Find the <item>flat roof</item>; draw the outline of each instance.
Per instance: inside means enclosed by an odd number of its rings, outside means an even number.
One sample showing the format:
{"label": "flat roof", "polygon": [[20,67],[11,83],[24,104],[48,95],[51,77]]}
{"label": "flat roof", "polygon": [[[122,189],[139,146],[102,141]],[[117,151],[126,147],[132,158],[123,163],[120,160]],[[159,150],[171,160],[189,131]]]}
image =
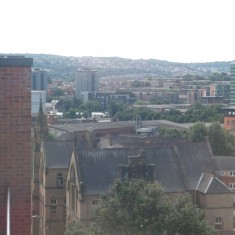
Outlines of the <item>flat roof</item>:
{"label": "flat roof", "polygon": [[[86,123],[66,124],[57,124],[48,126],[49,129],[55,129],[63,131],[72,133],[74,132],[78,132],[88,130],[101,130],[115,128],[131,127],[135,128],[136,122],[134,121],[120,121],[118,122],[96,122]],[[196,123],[179,123],[163,120],[151,120],[147,121],[142,121],[142,127],[140,128],[151,128],[155,127],[164,128],[174,128],[187,129],[191,126],[195,124]],[[205,123],[206,126],[210,125],[210,123]]]}
{"label": "flat roof", "polygon": [[0,67],[31,67],[33,64],[33,59],[31,58],[26,58],[23,56],[13,56],[8,55],[0,57]]}

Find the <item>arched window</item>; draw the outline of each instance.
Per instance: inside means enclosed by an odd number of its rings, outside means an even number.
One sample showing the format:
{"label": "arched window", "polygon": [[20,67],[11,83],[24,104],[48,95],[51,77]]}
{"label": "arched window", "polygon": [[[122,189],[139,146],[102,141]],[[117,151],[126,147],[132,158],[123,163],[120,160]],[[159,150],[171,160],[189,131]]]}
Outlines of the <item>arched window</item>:
{"label": "arched window", "polygon": [[63,173],[58,173],[57,176],[57,187],[64,187],[64,180]]}

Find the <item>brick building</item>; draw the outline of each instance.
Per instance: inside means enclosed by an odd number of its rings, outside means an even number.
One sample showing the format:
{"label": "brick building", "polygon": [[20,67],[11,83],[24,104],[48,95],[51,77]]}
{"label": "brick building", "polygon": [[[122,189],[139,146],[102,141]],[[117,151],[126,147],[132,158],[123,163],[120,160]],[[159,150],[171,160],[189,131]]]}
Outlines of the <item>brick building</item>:
{"label": "brick building", "polygon": [[31,68],[33,61],[31,58],[7,56],[0,58],[0,142],[0,235],[6,235],[9,228],[12,235],[27,235],[31,234]]}

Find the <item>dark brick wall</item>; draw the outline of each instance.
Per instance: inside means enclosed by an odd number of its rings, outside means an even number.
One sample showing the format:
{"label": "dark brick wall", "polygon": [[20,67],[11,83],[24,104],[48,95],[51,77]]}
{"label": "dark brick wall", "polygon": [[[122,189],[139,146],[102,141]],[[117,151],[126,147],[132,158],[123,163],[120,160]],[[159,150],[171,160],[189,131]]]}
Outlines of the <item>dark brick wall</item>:
{"label": "dark brick wall", "polygon": [[[17,62],[8,66],[8,61],[1,58],[0,58],[0,235],[6,234],[6,212],[7,186],[9,183],[11,191],[11,235],[31,235],[31,65],[26,63],[19,58],[18,60],[21,61],[17,67]],[[4,63],[1,63],[4,60]]]}

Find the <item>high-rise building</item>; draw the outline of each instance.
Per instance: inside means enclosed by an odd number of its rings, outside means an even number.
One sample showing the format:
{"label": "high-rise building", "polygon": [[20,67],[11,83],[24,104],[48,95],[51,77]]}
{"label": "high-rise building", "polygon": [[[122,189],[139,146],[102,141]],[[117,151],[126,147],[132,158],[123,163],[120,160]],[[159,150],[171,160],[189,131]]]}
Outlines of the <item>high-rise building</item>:
{"label": "high-rise building", "polygon": [[235,106],[235,61],[231,63],[231,72],[230,87],[230,106]]}
{"label": "high-rise building", "polygon": [[46,71],[38,68],[32,70],[32,90],[35,91],[46,91],[48,87],[48,75]]}
{"label": "high-rise building", "polygon": [[86,92],[84,93],[90,92],[94,92],[98,90],[98,79],[96,76],[96,72],[95,70],[87,69],[82,69],[84,70],[79,70],[78,73],[76,80],[76,96],[80,98],[82,98],[83,93]]}
{"label": "high-rise building", "polygon": [[17,56],[7,56],[3,57],[0,57],[0,234],[23,235],[31,235],[31,170],[31,67],[33,62],[32,58],[28,58]]}

